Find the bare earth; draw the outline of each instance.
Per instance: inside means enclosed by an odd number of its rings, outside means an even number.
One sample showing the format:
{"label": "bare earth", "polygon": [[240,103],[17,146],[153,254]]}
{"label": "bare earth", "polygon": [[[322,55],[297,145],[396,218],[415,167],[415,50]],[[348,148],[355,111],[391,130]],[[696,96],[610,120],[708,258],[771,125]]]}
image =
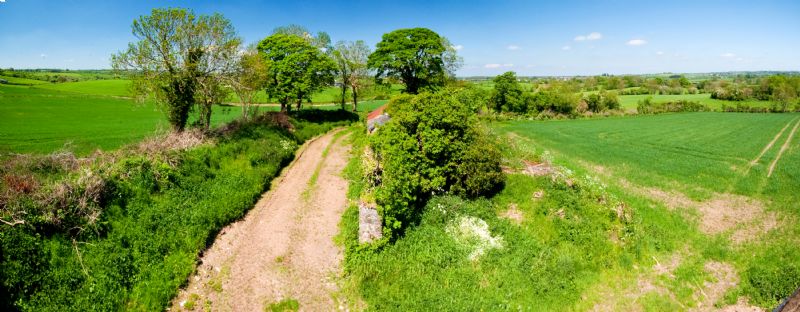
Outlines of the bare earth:
{"label": "bare earth", "polygon": [[[341,249],[333,243],[333,238],[338,232],[338,223],[347,203],[346,192],[348,184],[340,175],[347,162],[350,147],[340,138],[336,140],[332,131],[306,144],[293,162],[274,183],[272,189],[263,196],[245,218],[224,228],[200,260],[196,274],[191,277],[188,284],[173,301],[171,310],[177,311],[193,309],[199,311],[209,308],[214,311],[263,311],[265,306],[284,300],[297,300],[301,309],[309,311],[334,310],[340,305],[331,295],[337,291],[335,279],[340,272]],[[312,178],[318,169],[318,176],[315,182]]]}

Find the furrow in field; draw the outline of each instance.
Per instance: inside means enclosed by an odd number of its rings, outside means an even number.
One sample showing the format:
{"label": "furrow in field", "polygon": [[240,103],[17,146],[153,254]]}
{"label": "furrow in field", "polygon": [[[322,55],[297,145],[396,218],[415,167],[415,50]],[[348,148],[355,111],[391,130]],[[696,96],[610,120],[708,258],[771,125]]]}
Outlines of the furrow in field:
{"label": "furrow in field", "polygon": [[793,137],[797,130],[800,125],[800,121],[798,121],[793,128],[788,137],[782,146],[777,155],[773,161],[770,165],[768,172],[767,177],[771,176],[778,162],[782,155],[789,146]]}
{"label": "furrow in field", "polygon": [[772,147],[785,131],[791,124],[792,122],[796,120],[797,119],[792,119],[776,134],[772,141],[768,143],[757,157],[751,161],[748,170],[749,172],[750,167],[754,166],[768,150],[770,150]]}

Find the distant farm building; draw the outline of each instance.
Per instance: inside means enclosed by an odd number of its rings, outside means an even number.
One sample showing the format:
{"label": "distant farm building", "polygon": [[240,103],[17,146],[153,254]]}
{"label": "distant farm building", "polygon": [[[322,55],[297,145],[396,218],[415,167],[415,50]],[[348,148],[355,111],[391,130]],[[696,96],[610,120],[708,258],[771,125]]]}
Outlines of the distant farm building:
{"label": "distant farm building", "polygon": [[367,125],[368,133],[372,133],[379,127],[387,123],[390,119],[389,115],[385,111],[387,105],[384,105],[374,110],[367,115]]}

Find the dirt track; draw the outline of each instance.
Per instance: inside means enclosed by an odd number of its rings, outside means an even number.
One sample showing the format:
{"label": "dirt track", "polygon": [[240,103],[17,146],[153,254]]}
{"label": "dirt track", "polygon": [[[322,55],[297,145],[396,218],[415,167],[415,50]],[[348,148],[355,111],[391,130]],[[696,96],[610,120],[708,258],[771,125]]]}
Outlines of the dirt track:
{"label": "dirt track", "polygon": [[[186,310],[193,305],[194,310],[201,311],[208,306],[214,311],[263,311],[265,306],[286,299],[298,300],[302,311],[336,310],[339,305],[331,295],[338,290],[334,279],[340,273],[339,265],[343,253],[332,241],[338,230],[338,223],[347,203],[346,195],[347,183],[340,175],[349,157],[349,148],[343,137],[336,140],[334,131],[320,137],[304,146],[294,161],[273,184],[272,189],[263,196],[243,220],[230,225],[222,230],[210,248],[204,253],[195,275],[191,276],[188,284],[173,301],[172,311]],[[313,176],[318,169],[318,175],[315,182]]]}

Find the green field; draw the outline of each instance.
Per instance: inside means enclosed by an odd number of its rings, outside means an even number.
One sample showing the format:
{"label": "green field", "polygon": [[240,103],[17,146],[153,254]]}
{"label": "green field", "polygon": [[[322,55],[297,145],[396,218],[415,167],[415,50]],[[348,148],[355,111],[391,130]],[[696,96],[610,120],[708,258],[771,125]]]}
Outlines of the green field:
{"label": "green field", "polygon": [[684,100],[697,102],[708,106],[713,109],[718,109],[722,107],[722,105],[733,106],[739,104],[752,107],[770,107],[772,102],[768,101],[751,100],[743,101],[730,101],[711,99],[711,94],[684,94],[680,95],[627,95],[619,96],[620,104],[621,108],[626,109],[635,109],[639,101],[643,100],[650,97],[654,103],[666,102]]}
{"label": "green field", "polygon": [[[800,140],[785,142],[800,118],[800,114],[754,114],[694,113],[607,119],[540,122],[511,122],[498,127],[498,132],[512,135],[550,154],[555,163],[570,168],[580,175],[596,176],[610,185],[612,191],[631,203],[634,213],[640,214],[642,224],[657,229],[666,229],[664,244],[674,244],[687,266],[692,263],[696,266],[685,268],[687,276],[708,274],[699,264],[712,260],[732,264],[742,282],[726,293],[725,302],[730,303],[742,294],[763,307],[770,308],[792,292],[800,281],[796,272],[800,272],[800,247],[797,238],[800,231],[793,220],[800,216],[796,190],[800,188]],[[721,220],[740,219],[735,226],[714,234],[695,230],[704,227],[713,213],[701,211],[708,204],[726,217]],[[697,205],[697,211],[690,208],[679,213],[683,222],[656,217],[679,206]],[[608,287],[625,279],[625,273],[616,278],[589,289],[588,296],[606,292]],[[756,238],[737,243],[736,236],[749,229]],[[669,280],[675,288],[672,294],[680,294],[680,288],[690,286]],[[736,216],[733,211],[751,207],[749,214]],[[776,167],[773,174],[768,177],[768,168],[774,162]],[[659,298],[661,303],[681,303],[667,298]],[[775,161],[784,143],[786,148],[779,159]],[[770,220],[785,220],[773,226]],[[771,149],[764,148],[775,139]]]}
{"label": "green field", "polygon": [[26,85],[37,85],[50,84],[49,82],[38,80],[23,78],[7,76],[4,76],[0,75],[0,79],[3,79],[7,81],[11,84]]}
{"label": "green field", "polygon": [[36,87],[39,88],[51,90],[66,91],[86,94],[125,97],[131,97],[131,93],[130,88],[131,84],[129,80],[113,79],[106,80],[90,80],[74,82],[37,85]]}
{"label": "green field", "polygon": [[[800,231],[795,221],[800,215],[796,192],[800,187],[800,140],[796,137],[787,147],[770,178],[766,173],[800,116],[798,114],[683,113],[645,116],[580,120],[507,122],[491,125],[498,140],[502,142],[504,163],[511,168],[524,168],[526,162],[548,161],[563,168],[557,178],[510,173],[504,189],[491,198],[471,201],[441,196],[429,202],[419,224],[408,231],[404,237],[375,253],[351,251],[347,265],[354,291],[374,310],[537,310],[610,310],[681,311],[704,306],[724,307],[740,300],[769,310],[794,291],[800,280]],[[474,260],[475,241],[458,241],[451,230],[466,218],[484,220],[489,234],[502,242]],[[356,238],[357,208],[352,208],[344,215],[343,232],[352,241]],[[752,167],[748,166],[788,123],[789,127]],[[714,232],[705,229],[709,220],[736,225]],[[720,208],[724,218],[717,220],[702,207]],[[716,266],[734,273],[726,275],[712,269]],[[731,283],[720,290],[711,287],[717,283]],[[736,215],[746,206],[750,214]],[[353,194],[363,187],[355,182]]]}
{"label": "green field", "polygon": [[[0,85],[0,129],[0,152],[29,153],[48,153],[65,147],[79,154],[85,154],[97,149],[109,150],[138,141],[157,132],[170,129],[163,114],[151,103],[138,104],[132,100],[99,95],[92,95],[73,92],[44,89],[36,87],[6,86]],[[241,111],[236,107],[215,106],[211,123],[219,124],[235,119]]]}
{"label": "green field", "polygon": [[[79,154],[87,154],[96,149],[108,150],[132,143],[157,133],[170,130],[165,118],[152,102],[138,103],[130,99],[118,98],[126,88],[124,80],[96,80],[70,83],[41,85],[32,87],[20,86],[0,85],[0,135],[0,153],[47,153],[64,148]],[[234,106],[214,106],[212,117],[212,125],[218,125],[232,120],[240,116],[241,108]],[[384,104],[386,100],[374,100],[359,103],[359,111],[368,112]],[[340,105],[311,105],[305,104],[305,108],[338,109]],[[258,107],[260,111],[278,110],[276,106]]]}

